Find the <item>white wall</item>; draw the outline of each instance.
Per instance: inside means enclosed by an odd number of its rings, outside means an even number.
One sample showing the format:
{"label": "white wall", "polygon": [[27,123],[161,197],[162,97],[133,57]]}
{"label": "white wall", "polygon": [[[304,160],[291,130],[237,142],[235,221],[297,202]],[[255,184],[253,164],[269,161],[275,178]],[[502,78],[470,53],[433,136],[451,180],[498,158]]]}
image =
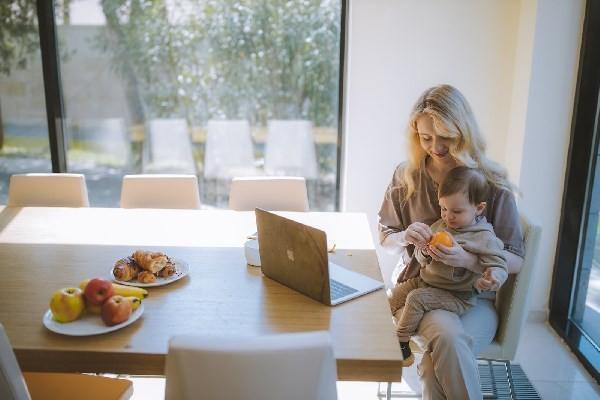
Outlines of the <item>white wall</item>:
{"label": "white wall", "polygon": [[[449,83],[459,88],[469,99],[487,140],[490,157],[503,162],[511,101],[516,37],[519,20],[519,2],[497,2],[466,1],[441,2],[368,0],[351,0],[350,4],[346,109],[345,151],[343,172],[342,209],[349,211],[362,211],[367,213],[375,235],[376,217],[385,189],[391,178],[395,166],[405,159],[404,142],[405,129],[409,112],[420,93],[428,87],[441,83]],[[391,258],[382,258],[382,267],[389,269],[393,262]]]}
{"label": "white wall", "polygon": [[[569,143],[585,4],[583,0],[565,2],[561,1],[544,0],[537,2],[533,48],[529,57],[531,62],[525,108],[513,109],[513,117],[524,122],[521,131],[515,123],[515,133],[522,139],[521,158],[508,163],[514,173],[513,177],[524,194],[518,205],[534,222],[542,227],[542,234],[531,296],[531,311],[546,313],[552,276],[561,208],[567,156]],[[512,150],[507,150],[508,160]],[[516,85],[515,90],[521,89]]]}
{"label": "white wall", "polygon": [[[546,308],[554,254],[571,117],[584,0],[569,2],[539,0],[481,2],[477,0],[448,2],[432,1],[351,0],[350,4],[346,102],[342,206],[344,210],[366,212],[376,234],[376,215],[386,186],[396,164],[405,159],[404,138],[407,117],[416,98],[427,87],[440,83],[449,83],[459,88],[469,100],[488,143],[488,152],[491,157],[507,166],[512,180],[522,189],[523,197],[518,204],[543,231],[531,309],[542,310]],[[384,273],[392,268],[394,259],[379,251]]]}

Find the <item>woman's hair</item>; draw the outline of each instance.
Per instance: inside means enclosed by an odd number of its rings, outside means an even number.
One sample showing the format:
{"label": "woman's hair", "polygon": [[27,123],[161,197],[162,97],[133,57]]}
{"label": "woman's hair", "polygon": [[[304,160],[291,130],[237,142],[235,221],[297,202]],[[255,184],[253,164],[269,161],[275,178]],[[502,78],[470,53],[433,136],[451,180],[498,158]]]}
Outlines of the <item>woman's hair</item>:
{"label": "woman's hair", "polygon": [[462,166],[480,169],[490,183],[497,187],[513,190],[513,185],[508,181],[506,170],[497,163],[487,158],[485,154],[486,145],[469,104],[460,91],[452,86],[445,84],[427,89],[418,99],[410,115],[407,132],[408,136],[409,150],[408,162],[404,172],[403,186],[404,200],[408,199],[415,191],[415,178],[427,154],[421,146],[417,128],[417,119],[423,116],[427,116],[431,118],[437,134],[443,137],[454,139],[449,148],[450,155]]}
{"label": "woman's hair", "polygon": [[449,171],[440,185],[438,189],[438,198],[446,197],[458,193],[465,193],[470,204],[477,205],[488,200],[490,190],[490,186],[482,171],[474,168],[459,166]]}

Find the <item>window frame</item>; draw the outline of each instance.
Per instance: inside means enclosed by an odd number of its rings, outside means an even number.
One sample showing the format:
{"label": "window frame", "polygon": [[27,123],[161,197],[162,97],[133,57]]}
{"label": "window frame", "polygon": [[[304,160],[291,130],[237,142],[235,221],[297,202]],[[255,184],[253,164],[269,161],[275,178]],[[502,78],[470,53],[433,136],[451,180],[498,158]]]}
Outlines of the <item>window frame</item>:
{"label": "window frame", "polygon": [[[55,1],[37,0],[37,10],[45,96],[51,159],[53,173],[60,173],[68,172],[67,165],[67,150],[65,138],[65,113],[57,39],[55,13]],[[339,0],[341,5],[340,22],[339,70],[338,101],[338,118],[337,125],[338,133],[336,154],[337,158],[336,166],[337,170],[335,186],[334,211],[340,211],[340,192],[342,171],[343,165],[342,160],[344,145],[344,105],[346,80],[346,60],[348,37],[347,29],[349,0]]]}
{"label": "window frame", "polygon": [[583,28],[582,41],[571,131],[571,138],[569,147],[561,212],[549,305],[549,323],[567,344],[594,378],[600,382],[600,356],[599,343],[595,343],[572,318],[583,261],[590,256],[584,253],[584,247],[589,239],[588,228],[588,216],[592,204],[594,176],[597,171],[597,162],[600,138],[600,54],[597,50],[600,46],[600,0],[591,0],[587,2]]}

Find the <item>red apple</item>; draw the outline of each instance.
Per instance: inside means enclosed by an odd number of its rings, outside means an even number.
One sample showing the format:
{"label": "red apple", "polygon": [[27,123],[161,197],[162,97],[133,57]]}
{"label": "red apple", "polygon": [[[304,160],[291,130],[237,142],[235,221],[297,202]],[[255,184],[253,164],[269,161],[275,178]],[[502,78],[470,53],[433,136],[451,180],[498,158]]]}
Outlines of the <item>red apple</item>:
{"label": "red apple", "polygon": [[102,319],[106,325],[111,326],[116,325],[125,321],[129,318],[132,312],[132,306],[130,301],[119,295],[115,295],[106,300],[102,306],[102,311],[101,315]]}
{"label": "red apple", "polygon": [[101,278],[94,278],[89,281],[85,288],[84,292],[86,300],[91,304],[96,305],[101,305],[109,298],[113,295],[114,291],[111,281]]}
{"label": "red apple", "polygon": [[63,288],[53,293],[50,302],[50,307],[54,319],[59,322],[70,322],[78,319],[81,315],[85,307],[82,291],[78,288]]}

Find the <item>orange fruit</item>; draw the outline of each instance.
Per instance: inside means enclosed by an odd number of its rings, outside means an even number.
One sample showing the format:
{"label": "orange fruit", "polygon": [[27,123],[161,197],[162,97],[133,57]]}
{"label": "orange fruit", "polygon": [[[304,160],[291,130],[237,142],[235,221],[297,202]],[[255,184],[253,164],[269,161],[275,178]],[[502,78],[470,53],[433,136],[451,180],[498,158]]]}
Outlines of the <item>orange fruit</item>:
{"label": "orange fruit", "polygon": [[429,243],[430,246],[439,245],[437,244],[442,245],[448,247],[452,247],[453,243],[451,235],[448,232],[444,231],[440,231],[435,233],[434,233]]}

